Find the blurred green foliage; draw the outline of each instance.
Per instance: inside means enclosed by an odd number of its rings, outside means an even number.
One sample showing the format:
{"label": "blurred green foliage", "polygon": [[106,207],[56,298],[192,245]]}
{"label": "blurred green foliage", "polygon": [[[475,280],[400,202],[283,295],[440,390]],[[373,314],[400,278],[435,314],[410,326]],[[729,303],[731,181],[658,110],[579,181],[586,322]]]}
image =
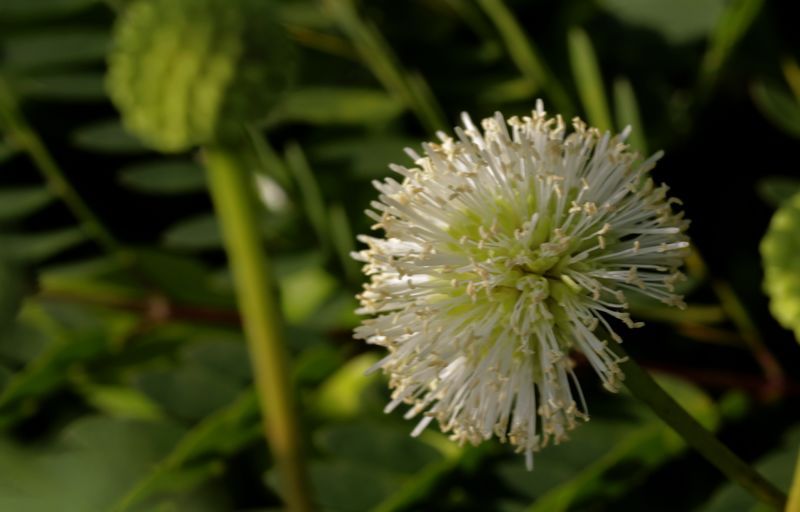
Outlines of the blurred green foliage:
{"label": "blurred green foliage", "polygon": [[[39,512],[271,510],[279,506],[281,490],[260,431],[259,415],[219,228],[207,194],[202,158],[194,148],[222,130],[234,130],[263,206],[260,228],[272,258],[293,361],[292,373],[303,416],[316,502],[322,510],[592,510],[759,510],[747,495],[727,484],[652,415],[631,399],[585,384],[592,419],[567,443],[538,453],[533,474],[503,446],[458,447],[432,427],[416,440],[400,414],[382,415],[387,393],[381,376],[363,374],[381,355],[350,339],[361,276],[349,255],[371,222],[362,213],[374,194],[369,181],[388,175],[387,163],[406,161],[403,150],[454,124],[462,110],[478,118],[497,111],[523,116],[541,96],[549,109],[618,131],[631,124],[633,148],[667,151],[656,176],[672,185],[694,221],[692,235],[707,261],[689,261],[688,311],[675,313],[634,298],[634,310],[654,323],[626,337],[628,348],[651,367],[673,374],[661,382],[690,412],[779,484],[788,486],[797,450],[798,347],[770,315],[761,288],[759,244],[774,210],[779,211],[763,246],[766,287],[780,303],[800,301],[796,293],[776,293],[798,279],[796,248],[800,224],[779,220],[795,214],[800,178],[796,159],[800,122],[799,42],[784,3],[753,0],[572,0],[561,2],[494,0],[373,0],[175,1],[170,16],[154,17],[149,10],[159,0],[0,0],[0,481],[0,511]],[[742,310],[732,311],[713,290],[720,280],[739,294]],[[140,108],[164,118],[144,145]],[[762,372],[764,351],[782,364],[785,376]],[[784,326],[797,329],[797,318],[784,306],[772,306]],[[133,70],[124,52],[140,52],[152,67]],[[242,38],[256,39],[256,54],[239,54]],[[149,87],[165,74],[172,79],[164,90]],[[193,61],[187,45],[209,57]],[[162,157],[147,147],[176,152]]]}

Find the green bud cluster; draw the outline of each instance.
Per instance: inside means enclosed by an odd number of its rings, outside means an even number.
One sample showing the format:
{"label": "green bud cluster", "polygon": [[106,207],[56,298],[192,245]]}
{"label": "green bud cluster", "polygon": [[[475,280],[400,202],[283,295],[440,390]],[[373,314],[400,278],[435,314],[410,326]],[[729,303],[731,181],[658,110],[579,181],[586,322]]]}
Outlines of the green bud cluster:
{"label": "green bud cluster", "polygon": [[126,128],[156,150],[167,152],[180,152],[197,145],[229,137],[239,130],[241,123],[265,116],[287,87],[293,71],[292,47],[282,28],[276,21],[272,11],[263,0],[137,0],[122,13],[115,27],[112,49],[110,53],[107,85],[111,98],[120,111]]}

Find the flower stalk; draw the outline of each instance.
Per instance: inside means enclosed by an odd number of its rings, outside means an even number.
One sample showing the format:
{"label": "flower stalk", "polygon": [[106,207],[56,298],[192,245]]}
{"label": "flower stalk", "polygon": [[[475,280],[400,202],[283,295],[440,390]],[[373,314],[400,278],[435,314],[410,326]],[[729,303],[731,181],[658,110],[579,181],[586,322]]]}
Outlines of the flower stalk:
{"label": "flower stalk", "polygon": [[273,281],[267,259],[262,248],[257,221],[256,204],[248,174],[228,148],[212,145],[206,148],[205,155],[210,191],[222,228],[226,248],[232,268],[261,409],[264,420],[265,433],[278,469],[284,491],[284,498],[290,511],[303,512],[312,510],[302,447],[299,423],[292,395],[292,385],[288,369],[288,356],[282,334],[281,321],[272,293]]}
{"label": "flower stalk", "polygon": [[609,348],[621,359],[625,361],[619,364],[625,375],[625,384],[631,393],[655,412],[658,416],[690,445],[727,477],[741,486],[759,500],[779,510],[783,510],[787,499],[784,494],[749,465],[743,461],[691,416],[669,395],[665,392],[647,372],[630,358],[619,343],[610,343]]}

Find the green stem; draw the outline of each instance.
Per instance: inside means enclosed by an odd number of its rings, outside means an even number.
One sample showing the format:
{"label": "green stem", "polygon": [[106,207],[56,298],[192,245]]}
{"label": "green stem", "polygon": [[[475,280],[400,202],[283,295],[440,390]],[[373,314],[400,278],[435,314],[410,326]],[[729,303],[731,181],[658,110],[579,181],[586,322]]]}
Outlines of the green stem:
{"label": "green stem", "polygon": [[6,129],[9,136],[17,146],[26,152],[44,176],[50,189],[63,201],[73,214],[81,223],[90,236],[100,245],[110,253],[123,254],[124,252],[121,245],[82,199],[66,178],[65,174],[55,161],[38,135],[28,123],[20,112],[14,95],[4,78],[0,75],[0,122]]}
{"label": "green stem", "polygon": [[619,343],[611,343],[609,347],[620,357],[626,360],[620,365],[624,373],[626,386],[634,396],[650,407],[656,414],[691,446],[722,472],[727,477],[738,484],[761,501],[781,511],[787,499],[784,494],[737,456],[691,416],[669,395],[660,387],[650,375],[631,359]]}
{"label": "green stem", "polygon": [[786,509],[786,512],[795,512],[800,511],[800,454],[799,452],[791,489],[790,490],[789,497]]}
{"label": "green stem", "polygon": [[289,510],[300,512],[312,510],[305,466],[303,459],[299,423],[293,401],[287,354],[282,334],[281,321],[272,293],[273,283],[267,259],[262,247],[258,224],[257,207],[249,174],[225,147],[211,146],[206,149],[205,155],[211,195],[220,220],[227,250],[234,277],[258,393],[264,422],[265,432],[285,490],[284,496]]}

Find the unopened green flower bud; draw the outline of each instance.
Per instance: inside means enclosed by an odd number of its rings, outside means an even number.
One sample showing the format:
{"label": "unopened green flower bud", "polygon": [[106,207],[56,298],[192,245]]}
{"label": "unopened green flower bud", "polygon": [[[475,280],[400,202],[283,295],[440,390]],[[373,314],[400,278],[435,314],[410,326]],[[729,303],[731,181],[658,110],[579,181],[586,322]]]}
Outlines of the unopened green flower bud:
{"label": "unopened green flower bud", "polygon": [[258,0],[139,0],[131,5],[120,17],[115,28],[113,46],[109,59],[107,85],[111,98],[121,112],[125,127],[155,149],[166,152],[184,151],[192,146],[226,138],[238,131],[241,124],[264,116],[286,88],[292,74],[293,62],[291,44],[266,3]]}

